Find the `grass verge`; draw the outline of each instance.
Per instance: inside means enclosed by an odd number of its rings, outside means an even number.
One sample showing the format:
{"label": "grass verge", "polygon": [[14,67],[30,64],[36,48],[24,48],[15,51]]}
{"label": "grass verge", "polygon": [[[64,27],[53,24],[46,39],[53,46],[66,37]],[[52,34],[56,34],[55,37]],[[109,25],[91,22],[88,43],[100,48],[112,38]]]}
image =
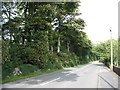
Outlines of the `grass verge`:
{"label": "grass verge", "polygon": [[[40,72],[32,73],[28,75],[24,76],[19,76],[6,78],[5,80],[2,80],[2,84],[5,84],[6,83],[15,81],[29,78],[37,76],[46,74],[51,73],[57,71],[64,70],[62,69],[73,68],[71,67],[63,67],[65,68],[51,70],[47,71]],[[85,64],[79,64],[81,65],[72,66],[74,67],[83,65]],[[86,64],[87,64],[87,63],[86,62]]]}
{"label": "grass verge", "polygon": [[32,73],[28,75],[24,76],[21,76],[11,77],[4,80],[2,80],[2,84],[15,81],[29,78],[41,75],[53,72],[58,71],[63,69],[57,69],[55,70],[46,71],[40,72]]}

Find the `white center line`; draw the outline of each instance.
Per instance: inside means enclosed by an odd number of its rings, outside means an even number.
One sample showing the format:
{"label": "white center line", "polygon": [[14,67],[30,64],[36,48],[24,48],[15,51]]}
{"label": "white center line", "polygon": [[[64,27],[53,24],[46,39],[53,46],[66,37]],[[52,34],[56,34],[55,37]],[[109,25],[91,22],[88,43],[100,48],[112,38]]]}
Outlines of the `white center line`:
{"label": "white center line", "polygon": [[42,86],[50,83],[60,79],[61,77],[54,79],[50,81],[42,83],[43,84],[39,84]]}
{"label": "white center line", "polygon": [[[76,73],[72,71],[70,71],[70,73],[57,78],[50,81],[41,83],[40,85],[43,86],[50,83],[60,79],[65,76],[67,76],[73,73]],[[82,70],[88,67],[90,64],[89,64],[85,66],[80,69],[81,70],[82,68]],[[74,71],[78,71],[80,70],[76,70]]]}
{"label": "white center line", "polygon": [[[73,73],[76,73],[72,71],[70,71],[70,73],[60,77],[47,82],[45,82],[39,85],[43,86],[50,83],[60,79],[65,76],[67,76]],[[88,67],[89,65],[89,64],[85,66],[80,69],[81,70],[82,68],[82,70]],[[74,71],[78,71],[80,70],[76,70]]]}
{"label": "white center line", "polygon": [[64,76],[67,76],[71,74],[71,73],[67,74]]}

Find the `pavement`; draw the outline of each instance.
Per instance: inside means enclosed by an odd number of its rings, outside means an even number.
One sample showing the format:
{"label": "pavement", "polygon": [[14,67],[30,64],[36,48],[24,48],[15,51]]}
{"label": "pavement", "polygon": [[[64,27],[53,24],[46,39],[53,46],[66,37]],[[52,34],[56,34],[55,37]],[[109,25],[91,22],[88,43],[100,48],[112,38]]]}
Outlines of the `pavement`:
{"label": "pavement", "polygon": [[30,78],[13,82],[7,83],[2,85],[2,88],[97,88],[95,89],[102,88],[109,88],[113,89],[118,88],[118,82],[119,76],[113,72],[101,63],[98,62],[100,61],[96,61],[85,65],[80,66],[66,69],[59,71],[58,71],[43,75]]}

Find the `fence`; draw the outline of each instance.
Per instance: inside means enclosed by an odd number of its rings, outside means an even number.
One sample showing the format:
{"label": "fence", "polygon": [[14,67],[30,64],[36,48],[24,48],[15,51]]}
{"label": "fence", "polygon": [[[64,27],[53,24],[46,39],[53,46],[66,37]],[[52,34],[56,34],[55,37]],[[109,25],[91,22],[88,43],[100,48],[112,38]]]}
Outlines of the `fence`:
{"label": "fence", "polygon": [[120,76],[120,68],[119,68],[115,66],[113,66],[113,71]]}

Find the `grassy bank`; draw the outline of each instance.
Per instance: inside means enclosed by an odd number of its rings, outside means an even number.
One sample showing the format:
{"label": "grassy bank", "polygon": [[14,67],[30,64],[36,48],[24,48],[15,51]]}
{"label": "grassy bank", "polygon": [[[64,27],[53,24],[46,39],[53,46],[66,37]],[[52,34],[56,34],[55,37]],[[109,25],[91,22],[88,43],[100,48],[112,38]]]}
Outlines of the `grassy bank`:
{"label": "grassy bank", "polygon": [[[5,62],[2,66],[2,83],[5,83],[14,81],[28,78],[41,75],[53,72],[67,68],[73,67],[85,64],[90,62],[93,60],[83,59],[81,58],[74,54],[74,53],[67,52],[65,53],[51,53],[45,54],[48,56],[44,57],[44,60],[46,62],[42,62],[43,60],[42,60],[39,62],[30,63],[29,61],[29,63],[17,62],[15,64],[15,61],[9,61]],[[18,73],[18,71],[15,75],[16,69],[16,68],[20,70],[19,71],[22,73]],[[34,59],[33,61],[35,61]]]}
{"label": "grassy bank", "polygon": [[60,70],[56,69],[56,70],[44,71],[42,72],[32,73],[28,75],[23,76],[19,76],[11,77],[7,78],[2,81],[3,84],[6,83],[15,81],[25,79],[32,77],[33,77],[45,74],[61,70],[63,69],[58,69]]}
{"label": "grassy bank", "polygon": [[[2,84],[15,81],[29,78],[42,75],[50,73],[57,71],[64,70],[62,69],[72,68],[70,67],[63,67],[65,68],[51,70],[39,72],[28,74],[30,75],[19,76],[11,77],[7,78],[2,81]],[[82,64],[78,65],[74,66],[74,67],[83,65],[85,64]],[[86,64],[87,64],[87,63],[86,62]]]}

